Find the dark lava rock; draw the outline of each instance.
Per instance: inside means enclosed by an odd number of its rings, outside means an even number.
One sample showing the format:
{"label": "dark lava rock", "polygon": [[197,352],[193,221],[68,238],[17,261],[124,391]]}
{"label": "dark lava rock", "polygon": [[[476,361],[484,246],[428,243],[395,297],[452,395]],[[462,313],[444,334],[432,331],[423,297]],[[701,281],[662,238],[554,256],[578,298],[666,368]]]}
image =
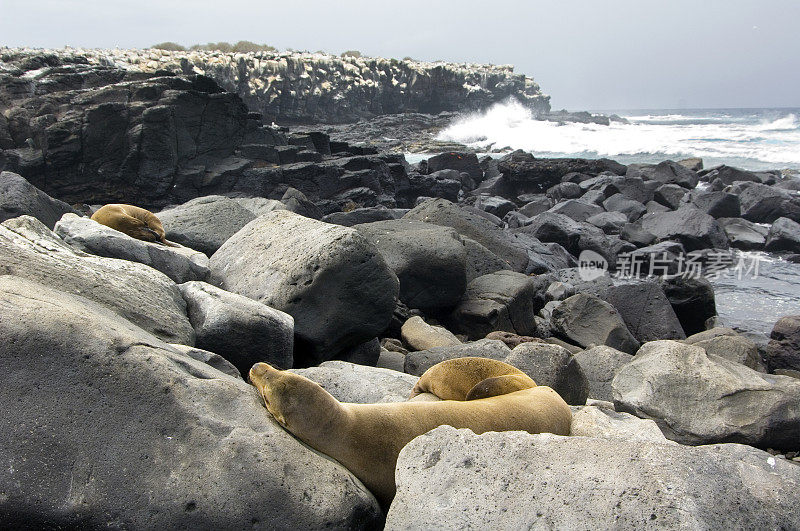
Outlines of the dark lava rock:
{"label": "dark lava rock", "polygon": [[664,278],[660,279],[660,285],[673,308],[684,331],[687,336],[704,331],[706,321],[717,314],[715,302],[714,289],[708,280],[702,277],[696,278],[679,277]]}

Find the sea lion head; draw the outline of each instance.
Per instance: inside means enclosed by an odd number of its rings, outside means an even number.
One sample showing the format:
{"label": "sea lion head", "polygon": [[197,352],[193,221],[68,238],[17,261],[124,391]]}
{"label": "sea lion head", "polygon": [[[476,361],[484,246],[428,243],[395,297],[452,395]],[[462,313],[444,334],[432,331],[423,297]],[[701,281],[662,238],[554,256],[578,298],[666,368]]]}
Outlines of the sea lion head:
{"label": "sea lion head", "polygon": [[112,227],[134,238],[149,242],[154,242],[159,243],[163,238],[163,231],[161,235],[144,221],[133,217],[124,216],[119,218],[116,222],[117,226]]}
{"label": "sea lion head", "polygon": [[317,438],[321,430],[325,430],[342,406],[339,402],[316,383],[292,372],[279,370],[266,363],[256,363],[249,372],[249,382],[255,386],[265,403],[266,408],[280,424],[294,435],[307,442]]}

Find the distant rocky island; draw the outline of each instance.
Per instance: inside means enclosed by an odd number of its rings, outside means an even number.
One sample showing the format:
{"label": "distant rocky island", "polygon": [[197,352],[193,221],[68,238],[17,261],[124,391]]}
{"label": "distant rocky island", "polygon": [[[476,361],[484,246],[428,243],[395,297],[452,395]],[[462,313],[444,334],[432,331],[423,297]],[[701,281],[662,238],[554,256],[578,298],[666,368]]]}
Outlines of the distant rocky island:
{"label": "distant rocky island", "polygon": [[[411,165],[401,152],[415,137],[459,111],[479,109],[511,96],[548,115],[549,101],[534,82],[505,67],[439,64],[273,51],[41,50],[0,48],[0,404],[0,526],[10,528],[422,529],[479,528],[800,528],[800,315],[776,315],[770,337],[755,338],[720,321],[709,269],[734,266],[742,251],[766,251],[800,261],[800,182],[777,171],[751,172],[728,166],[706,168],[700,159],[624,165],[610,159],[538,158],[521,150],[482,158],[456,146]],[[395,471],[396,495],[381,505],[355,472],[292,436],[264,407],[264,400],[245,379],[252,364],[263,361],[315,381],[337,400],[352,404],[405,402],[424,372],[442,362],[473,356],[509,364],[571,405],[570,436],[437,427],[401,448]],[[153,210],[161,221],[170,247],[135,238],[89,218],[103,203],[128,203]],[[381,131],[403,129],[403,139],[382,145]]]}

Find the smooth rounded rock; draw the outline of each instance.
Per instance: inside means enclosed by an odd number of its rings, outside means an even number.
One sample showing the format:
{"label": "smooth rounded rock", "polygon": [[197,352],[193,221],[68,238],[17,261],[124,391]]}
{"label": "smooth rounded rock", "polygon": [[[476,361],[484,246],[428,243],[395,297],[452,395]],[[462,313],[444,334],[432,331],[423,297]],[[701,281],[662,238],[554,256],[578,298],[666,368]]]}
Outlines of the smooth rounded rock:
{"label": "smooth rounded rock", "polygon": [[398,290],[398,280],[375,247],[354,229],[324,223],[287,211],[274,211],[253,220],[225,243],[211,258],[212,275],[223,289],[246,296],[289,314],[295,319],[295,365],[310,365],[334,358],[343,351],[371,339],[385,331],[391,319]]}
{"label": "smooth rounded rock", "polygon": [[182,284],[178,286],[187,304],[188,315],[196,334],[196,346],[219,354],[234,364],[244,377],[256,362],[265,362],[281,369],[291,368],[293,364],[293,353],[294,321],[290,315],[243,296],[228,292],[206,283],[196,281]]}

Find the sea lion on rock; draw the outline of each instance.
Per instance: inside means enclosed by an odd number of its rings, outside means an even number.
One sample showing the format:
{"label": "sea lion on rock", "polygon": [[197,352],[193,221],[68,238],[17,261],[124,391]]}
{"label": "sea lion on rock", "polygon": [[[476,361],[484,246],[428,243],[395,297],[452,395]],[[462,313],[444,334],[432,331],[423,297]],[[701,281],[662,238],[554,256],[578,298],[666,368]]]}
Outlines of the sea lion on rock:
{"label": "sea lion on rock", "polygon": [[160,243],[168,246],[179,247],[178,245],[167,241],[165,237],[165,232],[159,219],[151,212],[145,209],[131,205],[123,204],[107,204],[102,207],[91,216],[92,220],[124,233],[134,238],[149,242]]}
{"label": "sea lion on rock", "polygon": [[537,386],[534,380],[512,365],[492,359],[475,357],[464,357],[443,361],[429,368],[419,379],[412,390],[411,400],[424,393],[429,393],[443,400],[456,400],[463,401],[500,395]]}
{"label": "sea lion on rock", "polygon": [[[558,394],[549,387],[535,385],[505,394],[470,400],[415,401],[371,404],[341,403],[316,383],[294,373],[277,370],[265,363],[258,363],[250,370],[249,380],[259,391],[269,412],[291,433],[313,448],[337,460],[363,482],[386,509],[395,495],[395,466],[400,451],[408,442],[440,425],[450,425],[457,428],[468,428],[477,434],[492,431],[522,430],[531,433],[549,432],[561,435],[569,435],[571,420],[571,409]],[[465,362],[451,359],[444,371],[437,365],[429,369],[434,375],[446,373],[456,380],[470,381],[482,377],[482,371],[490,374],[490,380],[512,375],[511,385],[489,385],[491,393],[498,389],[531,384],[533,380],[520,378],[517,373],[508,374],[507,364],[480,358],[467,358]],[[431,377],[432,389],[448,389],[447,385],[441,386]],[[468,391],[482,382],[478,381]],[[449,389],[448,396],[455,393]]]}

